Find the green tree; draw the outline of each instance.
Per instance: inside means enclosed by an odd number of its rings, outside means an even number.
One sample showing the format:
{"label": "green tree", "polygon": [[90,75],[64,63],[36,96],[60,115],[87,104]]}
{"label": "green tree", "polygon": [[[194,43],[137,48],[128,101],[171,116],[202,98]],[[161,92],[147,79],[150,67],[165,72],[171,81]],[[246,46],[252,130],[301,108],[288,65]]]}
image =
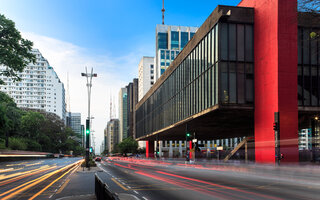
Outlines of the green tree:
{"label": "green tree", "polygon": [[38,142],[40,135],[40,131],[42,126],[43,126],[45,119],[43,115],[41,113],[32,111],[28,111],[25,115],[21,117],[21,122],[22,136],[27,138],[35,140],[37,142]]}
{"label": "green tree", "polygon": [[136,153],[138,148],[138,142],[130,137],[125,139],[120,143],[119,142],[118,146],[120,153],[126,154],[129,153]]}
{"label": "green tree", "polygon": [[[18,72],[22,72],[25,67],[31,62],[35,63],[36,59],[35,56],[31,52],[33,44],[31,41],[22,38],[20,33],[15,27],[15,23],[9,19],[7,19],[4,15],[0,14],[0,64],[6,66],[6,69],[0,72],[0,74],[10,77],[15,81],[21,80],[17,73]],[[4,84],[3,80],[0,80],[0,84]]]}

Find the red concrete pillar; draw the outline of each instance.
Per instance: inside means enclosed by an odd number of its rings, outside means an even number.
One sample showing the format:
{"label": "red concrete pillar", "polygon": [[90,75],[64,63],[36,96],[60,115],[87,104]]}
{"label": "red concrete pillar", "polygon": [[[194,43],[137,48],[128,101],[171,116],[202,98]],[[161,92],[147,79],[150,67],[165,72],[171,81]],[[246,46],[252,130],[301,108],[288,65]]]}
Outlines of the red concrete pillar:
{"label": "red concrete pillar", "polygon": [[254,43],[255,85],[255,117],[254,121],[255,135],[255,156],[256,162],[275,163],[275,140],[273,128],[274,116],[274,112],[280,112],[280,150],[284,155],[282,162],[298,162],[299,157],[298,152],[298,113],[297,90],[297,27],[297,0],[242,0],[238,6],[251,7],[255,8],[254,27]]}
{"label": "red concrete pillar", "polygon": [[146,158],[154,158],[154,141],[146,141]]}

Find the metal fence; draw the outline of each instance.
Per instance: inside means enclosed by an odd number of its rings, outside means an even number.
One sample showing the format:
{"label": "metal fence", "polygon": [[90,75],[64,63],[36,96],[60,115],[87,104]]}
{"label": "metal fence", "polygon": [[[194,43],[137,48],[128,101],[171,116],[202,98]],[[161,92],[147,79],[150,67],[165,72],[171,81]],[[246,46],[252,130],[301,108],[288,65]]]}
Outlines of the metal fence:
{"label": "metal fence", "polygon": [[103,182],[101,178],[99,177],[97,173],[95,173],[95,193],[97,200],[119,200],[118,196],[110,190],[107,184]]}

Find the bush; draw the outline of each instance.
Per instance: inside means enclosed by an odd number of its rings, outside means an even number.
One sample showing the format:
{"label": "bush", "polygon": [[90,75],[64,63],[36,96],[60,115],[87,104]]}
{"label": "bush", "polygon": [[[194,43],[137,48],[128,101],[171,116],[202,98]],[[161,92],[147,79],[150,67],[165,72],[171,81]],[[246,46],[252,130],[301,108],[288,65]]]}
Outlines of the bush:
{"label": "bush", "polygon": [[41,151],[42,149],[41,145],[37,142],[33,140],[29,139],[24,140],[26,141],[27,145],[27,150],[34,151]]}
{"label": "bush", "polygon": [[11,148],[13,150],[26,150],[27,148],[27,144],[25,140],[26,139],[21,138],[17,138],[11,137],[9,139],[9,148]]}
{"label": "bush", "polygon": [[0,149],[6,149],[5,144],[5,140],[0,138]]}

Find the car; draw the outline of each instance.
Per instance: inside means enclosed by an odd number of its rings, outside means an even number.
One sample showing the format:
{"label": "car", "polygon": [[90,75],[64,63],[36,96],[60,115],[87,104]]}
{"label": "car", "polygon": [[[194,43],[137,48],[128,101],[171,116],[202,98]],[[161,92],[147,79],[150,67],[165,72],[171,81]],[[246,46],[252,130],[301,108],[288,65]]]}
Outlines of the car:
{"label": "car", "polygon": [[101,157],[97,157],[96,156],[95,161],[99,161],[100,162],[101,161]]}

